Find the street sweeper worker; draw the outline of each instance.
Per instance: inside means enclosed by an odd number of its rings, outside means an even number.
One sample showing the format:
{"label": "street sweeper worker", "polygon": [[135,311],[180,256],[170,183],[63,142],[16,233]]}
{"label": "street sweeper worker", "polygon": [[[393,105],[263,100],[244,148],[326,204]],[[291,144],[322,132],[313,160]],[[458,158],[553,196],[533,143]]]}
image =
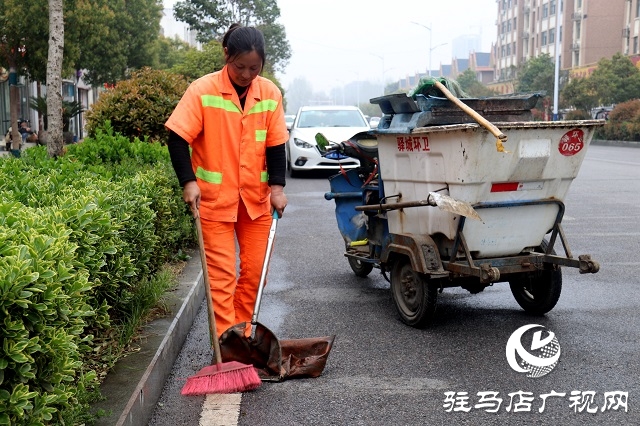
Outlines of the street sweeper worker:
{"label": "street sweeper worker", "polygon": [[[255,28],[233,24],[221,40],[226,63],[221,70],[206,75],[191,83],[165,124],[169,132],[168,147],[173,167],[183,190],[183,199],[191,208],[194,215],[200,214],[205,252],[218,336],[234,324],[247,322],[247,335],[251,332],[250,323],[257,294],[272,218],[272,208],[281,216],[288,202],[284,192],[286,167],[285,142],[288,138],[281,93],[274,83],[260,75],[265,63],[265,41],[262,33]],[[236,240],[239,248],[239,274],[236,273]]]}

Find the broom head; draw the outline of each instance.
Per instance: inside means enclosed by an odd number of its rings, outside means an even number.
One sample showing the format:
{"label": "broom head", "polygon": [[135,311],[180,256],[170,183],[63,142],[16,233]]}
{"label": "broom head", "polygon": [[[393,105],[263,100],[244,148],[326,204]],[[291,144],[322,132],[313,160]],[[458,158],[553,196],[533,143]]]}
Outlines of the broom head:
{"label": "broom head", "polygon": [[254,390],[260,386],[262,382],[255,369],[252,365],[244,364],[234,361],[211,365],[203,368],[196,374],[188,378],[180,394],[189,396],[198,395],[213,394],[234,393]]}

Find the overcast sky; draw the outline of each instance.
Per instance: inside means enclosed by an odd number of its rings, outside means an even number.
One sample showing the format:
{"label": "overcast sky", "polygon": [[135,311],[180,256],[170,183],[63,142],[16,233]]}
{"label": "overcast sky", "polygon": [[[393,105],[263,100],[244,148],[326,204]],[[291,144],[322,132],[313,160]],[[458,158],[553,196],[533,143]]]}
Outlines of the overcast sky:
{"label": "overcast sky", "polygon": [[431,67],[436,70],[440,63],[451,64],[453,39],[463,35],[481,35],[481,50],[488,52],[496,33],[497,4],[495,0],[392,0],[382,1],[360,0],[278,0],[281,15],[280,22],[284,25],[287,37],[292,47],[292,57],[284,75],[278,75],[285,89],[296,77],[303,77],[310,81],[314,89],[328,91],[332,88],[353,81],[364,80],[389,82],[416,72],[426,72],[429,64],[429,51],[431,46]]}
{"label": "overcast sky", "polygon": [[[437,69],[441,63],[451,64],[453,40],[459,36],[481,35],[481,51],[488,52],[496,36],[497,0],[277,0],[281,15],[279,22],[285,27],[286,35],[292,49],[292,56],[285,73],[277,75],[285,89],[298,77],[307,78],[315,91],[328,91],[351,82],[367,80],[376,83],[393,81],[416,72],[426,72],[430,61],[432,69]],[[176,1],[165,0],[165,6],[170,8]]]}

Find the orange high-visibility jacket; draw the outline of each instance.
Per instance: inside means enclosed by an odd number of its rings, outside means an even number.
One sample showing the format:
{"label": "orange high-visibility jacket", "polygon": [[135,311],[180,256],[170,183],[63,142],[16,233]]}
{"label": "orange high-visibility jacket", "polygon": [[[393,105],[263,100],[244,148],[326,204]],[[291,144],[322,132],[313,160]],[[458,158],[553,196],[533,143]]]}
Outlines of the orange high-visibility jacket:
{"label": "orange high-visibility jacket", "polygon": [[167,128],[175,132],[189,143],[192,149],[191,161],[201,192],[201,213],[211,220],[227,222],[237,220],[237,208],[241,197],[252,220],[270,211],[268,177],[266,167],[266,148],[285,143],[288,137],[282,102],[282,94],[273,82],[260,76],[256,77],[251,84],[246,97],[244,112],[241,108],[238,96],[230,80],[226,65],[222,70],[203,76],[191,84],[165,124]]}

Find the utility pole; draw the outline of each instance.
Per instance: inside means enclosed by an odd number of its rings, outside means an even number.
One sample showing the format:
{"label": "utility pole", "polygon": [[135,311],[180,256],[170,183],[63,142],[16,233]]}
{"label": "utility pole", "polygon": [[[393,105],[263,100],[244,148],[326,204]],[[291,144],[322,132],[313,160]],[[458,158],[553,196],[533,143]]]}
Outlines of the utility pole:
{"label": "utility pole", "polygon": [[561,34],[559,22],[561,22],[560,17],[561,12],[562,8],[562,0],[559,0],[557,6],[556,10],[555,29],[555,63],[554,86],[553,116],[552,118],[553,122],[558,120],[558,113],[559,91],[559,79],[560,57],[560,42]]}

